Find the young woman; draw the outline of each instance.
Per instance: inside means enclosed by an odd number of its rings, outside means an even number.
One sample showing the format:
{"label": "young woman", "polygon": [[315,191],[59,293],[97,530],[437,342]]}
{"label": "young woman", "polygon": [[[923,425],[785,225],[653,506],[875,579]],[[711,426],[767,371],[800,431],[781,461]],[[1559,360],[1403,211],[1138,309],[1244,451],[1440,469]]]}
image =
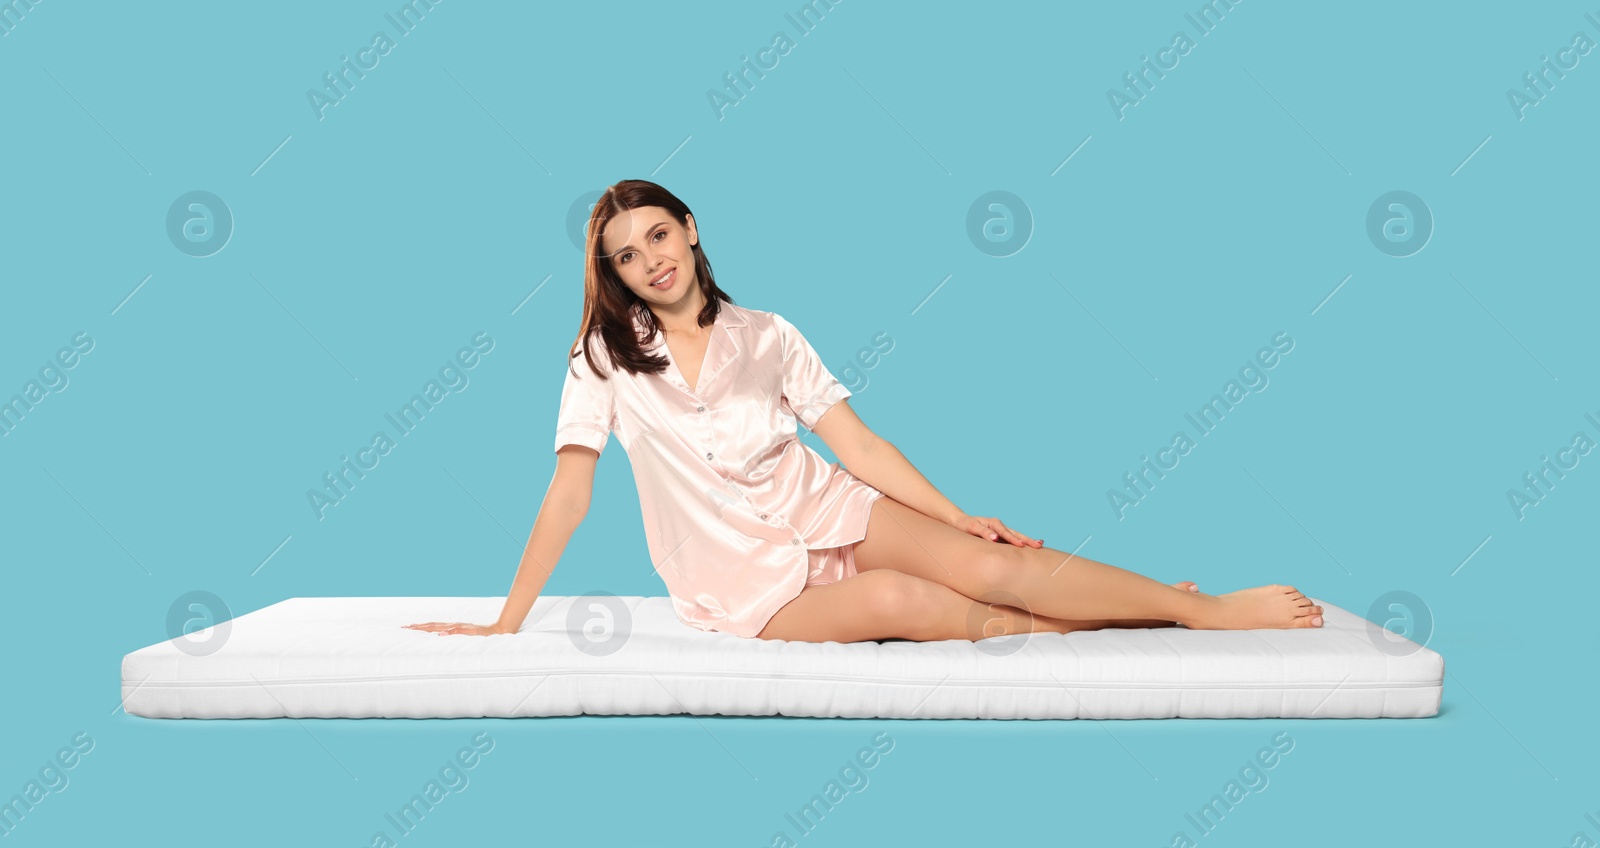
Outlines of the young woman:
{"label": "young woman", "polygon": [[[1267,585],[1213,597],[1187,581],[1174,585],[1053,549],[993,518],[968,515],[940,493],[894,446],[871,431],[847,403],[850,392],[834,378],[797,328],[775,313],[738,307],[716,284],[690,209],[670,192],[651,182],[627,179],[610,187],[596,203],[588,225],[584,310],[560,402],[555,443],[558,463],[503,610],[494,625],[433,621],[407,627],[443,634],[485,635],[517,632],[589,506],[596,461],[613,432],[628,454],[639,493],[650,556],[684,624],[746,637],[803,641],[980,639],[1010,633],[1174,626],[1205,629],[1320,627],[1322,609],[1291,586]],[[820,437],[841,461],[831,465],[796,436],[796,420]]]}

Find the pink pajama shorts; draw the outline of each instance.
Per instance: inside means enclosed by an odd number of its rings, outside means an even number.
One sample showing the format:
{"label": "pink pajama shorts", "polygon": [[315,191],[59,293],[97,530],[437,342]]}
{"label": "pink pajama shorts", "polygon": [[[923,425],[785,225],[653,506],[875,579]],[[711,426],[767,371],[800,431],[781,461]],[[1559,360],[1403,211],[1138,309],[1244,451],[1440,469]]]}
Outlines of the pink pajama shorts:
{"label": "pink pajama shorts", "polygon": [[835,547],[815,549],[808,549],[809,571],[805,585],[825,585],[839,582],[857,574],[854,553],[855,542],[851,544]]}

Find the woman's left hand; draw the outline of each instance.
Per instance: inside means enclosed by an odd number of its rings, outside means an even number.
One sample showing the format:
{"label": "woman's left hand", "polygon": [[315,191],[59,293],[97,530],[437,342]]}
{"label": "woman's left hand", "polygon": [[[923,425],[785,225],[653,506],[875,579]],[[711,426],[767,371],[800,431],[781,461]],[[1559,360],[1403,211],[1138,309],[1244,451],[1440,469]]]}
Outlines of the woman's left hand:
{"label": "woman's left hand", "polygon": [[1042,547],[1042,540],[1033,539],[1006,526],[998,518],[988,517],[977,517],[964,514],[951,525],[967,533],[995,542],[1003,540],[1017,546]]}

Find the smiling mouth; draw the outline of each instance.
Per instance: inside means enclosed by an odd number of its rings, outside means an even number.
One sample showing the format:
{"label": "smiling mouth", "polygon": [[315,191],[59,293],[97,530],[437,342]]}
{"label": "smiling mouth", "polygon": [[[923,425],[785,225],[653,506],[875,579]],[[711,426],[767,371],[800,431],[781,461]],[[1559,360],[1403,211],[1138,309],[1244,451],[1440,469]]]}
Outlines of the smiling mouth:
{"label": "smiling mouth", "polygon": [[652,287],[658,287],[666,284],[674,280],[676,269],[674,268],[655,281],[648,284]]}

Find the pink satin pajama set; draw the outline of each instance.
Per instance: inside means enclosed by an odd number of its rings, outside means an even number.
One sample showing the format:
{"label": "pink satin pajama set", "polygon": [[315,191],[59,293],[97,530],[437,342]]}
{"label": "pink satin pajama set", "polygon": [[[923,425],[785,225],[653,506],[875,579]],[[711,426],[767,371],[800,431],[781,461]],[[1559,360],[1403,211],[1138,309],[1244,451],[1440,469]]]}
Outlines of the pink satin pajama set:
{"label": "pink satin pajama set", "polygon": [[856,574],[852,545],[864,539],[872,503],[884,494],[799,440],[796,419],[810,431],[833,404],[852,395],[829,371],[799,330],[779,315],[720,301],[696,387],[686,383],[660,332],[650,337],[637,310],[633,322],[646,351],[665,354],[669,364],[661,374],[634,374],[610,367],[601,338],[595,336],[596,365],[610,375],[603,381],[592,372],[581,346],[568,371],[560,402],[554,449],[573,443],[601,451],[615,432],[633,467],[651,560],[666,586],[679,619],[695,628],[752,637],[806,586],[838,582]]}

